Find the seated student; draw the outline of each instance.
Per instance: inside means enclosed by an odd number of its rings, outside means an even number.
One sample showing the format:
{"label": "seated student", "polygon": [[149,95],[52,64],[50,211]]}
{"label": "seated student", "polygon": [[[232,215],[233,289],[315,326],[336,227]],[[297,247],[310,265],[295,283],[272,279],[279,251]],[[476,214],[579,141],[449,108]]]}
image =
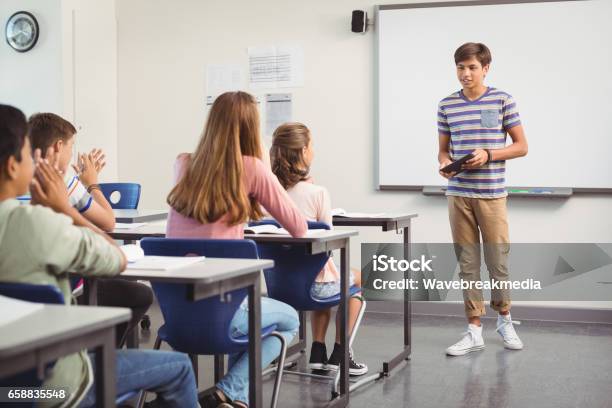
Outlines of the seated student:
{"label": "seated student", "polygon": [[[168,219],[166,236],[174,238],[215,238],[242,239],[244,225],[248,220],[261,218],[262,212],[260,203],[295,237],[305,236],[307,229],[307,222],[270,170],[261,160],[262,155],[259,118],[256,101],[250,94],[242,92],[229,92],[221,95],[216,99],[210,111],[206,125],[195,152],[191,154],[183,153],[178,156],[175,166],[175,178],[177,183],[170,193],[167,200],[171,208]],[[229,356],[229,373],[216,385],[217,390],[202,401],[204,408],[216,407],[225,402],[237,407],[247,406],[249,382],[248,375],[248,354],[244,352]],[[296,311],[284,303],[263,297],[261,301],[262,327],[274,324],[290,344],[298,329],[299,323]],[[233,335],[239,336],[248,334],[248,317],[245,300],[232,319],[231,328]],[[280,343],[278,339],[269,337],[262,341],[262,365],[266,366],[280,354]]]}
{"label": "seated student", "polygon": [[[310,166],[313,158],[312,142],[309,129],[301,123],[287,123],[280,126],[275,130],[270,154],[272,166],[272,170],[289,195],[305,215],[308,220],[323,222],[332,227],[331,205],[329,193],[324,187],[314,184],[309,175]],[[331,314],[331,309],[312,311],[311,320],[313,339],[309,364],[309,368],[317,370],[338,370],[342,352],[340,345],[339,314],[336,315],[336,337],[333,351],[328,360],[325,342],[325,337]],[[340,275],[333,261],[329,259],[327,263],[316,278],[311,289],[312,296],[316,298],[327,298],[340,293]],[[349,300],[348,313],[348,329],[350,334],[358,317],[361,304],[360,297],[353,297]],[[363,375],[369,370],[365,364],[355,362],[351,351],[349,358],[349,375]],[[351,283],[361,287],[361,274],[359,270],[351,269]]]}
{"label": "seated student", "polygon": [[[94,149],[90,154],[78,154],[78,162],[76,166],[71,166],[73,146],[75,142],[76,130],[72,124],[56,114],[50,113],[40,113],[32,115],[29,119],[30,137],[32,145],[32,150],[40,149],[43,155],[54,155],[57,159],[58,170],[64,175],[64,180],[68,189],[70,202],[86,219],[99,228],[106,231],[113,231],[115,224],[115,217],[110,204],[106,199],[98,185],[98,174],[105,165],[103,153],[98,149]],[[132,311],[132,317],[130,321],[119,326],[116,333],[117,337],[116,342],[119,347],[124,344],[130,331],[137,328],[138,324],[154,300],[152,290],[144,284],[120,279],[106,279],[100,281],[98,285],[98,304],[102,306],[129,307]]]}
{"label": "seated student", "polygon": [[102,193],[98,184],[98,175],[105,165],[104,155],[100,149],[94,149],[88,154],[78,154],[77,165],[71,165],[74,144],[76,140],[76,129],[72,124],[54,113],[36,113],[29,118],[30,138],[33,151],[39,148],[44,157],[49,150],[59,156],[58,166],[68,187],[70,203],[88,220],[105,231],[112,231],[115,226],[115,218],[110,204]]}
{"label": "seated student", "polygon": [[[67,272],[79,272],[87,275],[108,276],[116,275],[126,268],[126,258],[111,239],[104,234],[85,227],[89,223],[69,204],[67,189],[56,169],[45,161],[39,161],[36,171],[32,158],[26,119],[22,112],[12,106],[0,105],[0,281],[57,285],[63,293],[68,306],[71,302],[71,292]],[[171,407],[198,407],[195,379],[190,361],[187,356],[181,353],[137,350],[118,350],[116,362],[117,392],[121,394],[134,390],[143,389],[158,393],[158,406]],[[93,406],[95,401],[95,387],[93,383],[92,364],[85,350],[59,358],[44,383],[43,387],[64,387],[68,389],[70,401],[64,406]],[[30,186],[33,202],[40,205],[20,205],[16,197],[27,192]]]}

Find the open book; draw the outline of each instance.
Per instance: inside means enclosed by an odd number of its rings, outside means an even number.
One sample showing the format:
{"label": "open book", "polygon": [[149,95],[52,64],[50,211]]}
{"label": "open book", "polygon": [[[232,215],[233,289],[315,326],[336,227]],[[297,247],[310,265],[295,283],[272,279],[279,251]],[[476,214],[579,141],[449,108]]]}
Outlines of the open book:
{"label": "open book", "polygon": [[[261,224],[263,225],[251,226],[245,226],[244,233],[251,234],[267,234],[286,235],[290,235],[286,229],[270,224]],[[306,235],[310,236],[318,234],[327,230],[323,229],[309,229]]]}
{"label": "open book", "polygon": [[115,229],[118,230],[129,230],[138,228],[147,225],[147,223],[146,222],[142,223],[120,223],[116,222],[115,225]]}
{"label": "open book", "polygon": [[162,271],[181,268],[187,266],[203,261],[206,258],[202,256],[198,257],[185,256],[187,257],[161,256],[145,256],[137,260],[127,263],[127,270],[155,270]]}
{"label": "open book", "polygon": [[7,324],[17,321],[44,308],[44,304],[24,301],[0,295],[0,310],[3,310],[0,314],[0,327]]}
{"label": "open book", "polygon": [[385,215],[385,213],[370,213],[352,212],[348,212],[345,210],[341,208],[336,208],[331,210],[332,216],[338,217],[357,218],[374,218],[381,217]]}

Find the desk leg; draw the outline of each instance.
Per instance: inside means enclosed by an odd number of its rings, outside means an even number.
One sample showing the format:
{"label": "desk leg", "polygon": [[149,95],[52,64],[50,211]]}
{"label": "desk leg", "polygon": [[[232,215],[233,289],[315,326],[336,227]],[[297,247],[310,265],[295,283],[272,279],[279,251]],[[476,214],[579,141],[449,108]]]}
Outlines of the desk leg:
{"label": "desk leg", "polygon": [[[411,290],[404,290],[404,317],[403,315],[404,323],[404,348],[407,353],[404,359],[408,360],[411,352]],[[411,224],[404,228],[404,235],[403,239],[404,245],[404,259],[411,259]]]}
{"label": "desk leg", "polygon": [[[339,406],[343,407],[348,405],[349,401],[349,336],[347,328],[348,314],[348,303],[350,278],[349,271],[350,259],[349,240],[347,239],[341,249],[341,300],[338,312],[340,315],[340,342],[343,354],[340,364],[340,370],[334,381],[334,388],[332,392],[332,401],[330,406]],[[337,383],[339,379],[339,393],[337,393]]]}
{"label": "desk leg", "polygon": [[262,374],[261,351],[261,290],[260,275],[258,274],[253,283],[248,289],[249,325],[249,407],[256,408],[261,408],[263,403],[262,396]]}
{"label": "desk leg", "polygon": [[[383,363],[383,376],[389,376],[392,370],[403,361],[409,359],[411,351],[411,307],[410,290],[404,290],[403,305],[403,326],[404,330],[403,335],[403,349],[400,353],[390,360]],[[403,229],[404,259],[411,259],[411,250],[410,246],[411,242],[411,225],[410,223]],[[407,272],[405,278],[409,277]]]}
{"label": "desk leg", "polygon": [[84,279],[83,295],[86,303],[86,305],[95,306],[98,304],[97,299],[97,290],[98,282],[96,278],[88,277]]}
{"label": "desk leg", "polygon": [[126,340],[126,347],[129,349],[138,349],[139,347],[139,325],[137,324],[128,334]]}
{"label": "desk leg", "polygon": [[291,357],[297,354],[305,353],[307,346],[307,324],[306,311],[298,311],[298,314],[300,322],[299,334],[298,341],[292,345],[287,348],[286,357],[287,358]]}
{"label": "desk leg", "polygon": [[96,398],[96,407],[110,408],[115,406],[116,391],[115,374],[115,328],[113,327],[105,331],[102,345],[95,348],[95,352],[96,366],[95,370]]}
{"label": "desk leg", "polygon": [[223,377],[225,373],[224,354],[214,355],[214,378],[215,384],[219,382]]}

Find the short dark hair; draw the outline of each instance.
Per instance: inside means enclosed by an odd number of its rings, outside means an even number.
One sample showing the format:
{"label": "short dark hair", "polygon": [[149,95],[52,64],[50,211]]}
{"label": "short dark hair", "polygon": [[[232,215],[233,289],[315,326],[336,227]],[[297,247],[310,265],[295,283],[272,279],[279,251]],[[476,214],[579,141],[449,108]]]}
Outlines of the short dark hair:
{"label": "short dark hair", "polygon": [[21,151],[24,145],[28,132],[28,125],[25,116],[22,111],[12,106],[0,104],[0,172],[3,172],[7,161],[13,155],[19,163],[22,160]]}
{"label": "short dark hair", "polygon": [[480,62],[483,67],[490,64],[492,59],[491,53],[489,49],[486,45],[482,43],[477,43],[469,42],[460,46],[455,52],[454,56],[455,64],[459,64],[460,62],[465,61],[473,57],[474,57]]}
{"label": "short dark hair", "polygon": [[32,145],[32,150],[39,149],[44,157],[49,147],[58,140],[68,141],[76,132],[75,127],[69,122],[58,115],[51,113],[38,113],[33,115],[29,118],[30,138]]}

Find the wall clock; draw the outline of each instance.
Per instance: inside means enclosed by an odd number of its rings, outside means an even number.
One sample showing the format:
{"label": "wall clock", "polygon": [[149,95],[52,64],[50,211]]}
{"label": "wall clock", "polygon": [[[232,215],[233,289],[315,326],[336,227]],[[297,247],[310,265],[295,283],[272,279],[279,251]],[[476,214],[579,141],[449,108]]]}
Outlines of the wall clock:
{"label": "wall clock", "polygon": [[6,41],[13,49],[19,52],[27,52],[35,46],[39,36],[39,26],[37,21],[33,14],[25,11],[20,11],[15,13],[8,19],[5,30]]}

